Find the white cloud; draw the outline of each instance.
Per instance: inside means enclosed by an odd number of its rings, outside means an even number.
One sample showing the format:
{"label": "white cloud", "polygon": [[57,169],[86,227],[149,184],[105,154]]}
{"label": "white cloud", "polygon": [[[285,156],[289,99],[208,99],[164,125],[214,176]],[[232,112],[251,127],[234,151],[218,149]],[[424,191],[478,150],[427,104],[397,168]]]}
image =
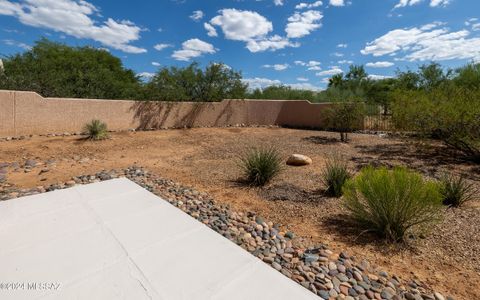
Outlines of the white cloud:
{"label": "white cloud", "polygon": [[274,0],[275,7],[276,6],[283,6],[284,2],[283,4],[283,0]]}
{"label": "white cloud", "polygon": [[306,90],[319,91],[323,89],[321,88],[313,85],[309,83],[283,83],[279,80],[274,80],[266,78],[261,78],[255,77],[257,78],[246,78],[242,80],[245,83],[249,85],[249,89],[252,90],[259,88],[257,89],[263,89],[270,86],[281,86],[279,85],[289,86],[294,89],[301,89]]}
{"label": "white cloud", "polygon": [[174,46],[170,44],[161,43],[159,44],[154,45],[154,49],[158,50],[156,51],[161,51],[167,48],[172,47]]}
{"label": "white cloud", "polygon": [[273,26],[271,22],[267,20],[264,16],[252,11],[245,11],[234,9],[224,9],[220,10],[220,14],[210,20],[210,24],[221,28],[226,38],[231,40],[242,41],[249,41],[253,39],[264,37],[273,30]]}
{"label": "white cloud", "polygon": [[0,15],[7,15],[14,16],[23,13],[22,7],[20,4],[11,2],[4,0],[0,0]]}
{"label": "white cloud", "polygon": [[309,81],[309,79],[304,77],[297,77],[297,81],[305,82]]}
{"label": "white cloud", "polygon": [[439,28],[443,23],[431,23],[419,28],[401,29],[393,30],[369,43],[360,52],[365,55],[382,56],[384,55],[397,56],[401,54],[404,56],[395,60],[422,61],[434,60],[438,61],[456,59],[480,59],[480,37],[469,37],[470,33],[468,30],[463,30],[452,32],[446,27]]}
{"label": "white cloud", "polygon": [[330,77],[324,77],[326,78],[322,78],[321,81],[322,83],[327,84],[329,83],[330,79]]}
{"label": "white cloud", "polygon": [[245,78],[241,80],[245,83],[249,85],[249,89],[262,89],[269,86],[280,85],[281,85],[281,81],[277,80],[273,80],[265,78],[260,78],[257,77],[253,78]]}
{"label": "white cloud", "polygon": [[246,48],[251,52],[273,51],[287,47],[299,47],[300,43],[292,42],[287,38],[282,37],[278,35],[268,36],[268,35],[273,29],[273,25],[268,19],[254,11],[248,11],[233,9],[224,9],[219,11],[220,14],[211,19],[208,25],[204,25],[210,36],[216,36],[216,31],[213,26],[220,27],[226,39],[246,42]]}
{"label": "white cloud", "polygon": [[330,76],[338,74],[343,72],[339,67],[335,66],[334,66],[329,69],[321,72],[316,73],[317,76]]}
{"label": "white cloud", "polygon": [[191,39],[186,41],[182,43],[182,49],[174,51],[171,58],[182,61],[189,61],[190,59],[198,57],[206,53],[211,54],[216,53],[214,46],[208,43],[195,38],[196,39]]}
{"label": "white cloud", "polygon": [[396,5],[395,5],[394,9],[403,7],[410,6],[420,3],[423,0],[400,0],[400,2]]}
{"label": "white cloud", "polygon": [[303,2],[296,5],[295,8],[295,9],[299,9],[297,10],[308,8],[308,9],[313,8],[315,8],[323,5],[323,2],[321,1],[316,1],[312,3],[307,3]]}
{"label": "white cloud", "polygon": [[152,65],[157,67],[161,65],[161,64],[157,62],[153,62],[151,63]]}
{"label": "white cloud", "polygon": [[324,90],[323,88],[316,86],[310,83],[305,83],[305,82],[303,83],[295,83],[285,84],[285,85],[290,87],[293,89],[304,90],[319,91]]}
{"label": "white cloud", "polygon": [[343,57],[344,55],[344,54],[337,52],[335,52],[331,54],[332,56],[339,57]]}
{"label": "white cloud", "polygon": [[137,74],[138,76],[145,80],[148,80],[154,77],[155,75],[154,73],[146,72],[142,72]]}
{"label": "white cloud", "polygon": [[340,48],[347,48],[348,46],[348,44],[344,43],[340,43],[342,44],[338,44],[337,47]]}
{"label": "white cloud", "polygon": [[321,27],[321,23],[320,22],[323,17],[322,12],[314,10],[309,10],[304,12],[298,13],[300,12],[295,12],[292,16],[288,18],[288,23],[285,29],[286,33],[287,33],[287,37],[292,38],[299,38],[305,36],[309,34],[313,31]]}
{"label": "white cloud", "polygon": [[217,37],[218,35],[216,30],[212,25],[208,23],[204,23],[204,27],[207,31],[207,35],[211,37]]}
{"label": "white cloud", "polygon": [[475,23],[480,20],[477,18],[471,18],[469,19],[466,21],[465,20],[465,25],[468,26],[469,26],[473,23]]}
{"label": "white cloud", "polygon": [[197,11],[193,11],[192,15],[190,15],[190,19],[191,19],[195,21],[200,21],[204,16],[204,15],[203,11],[199,10],[195,10]]}
{"label": "white cloud", "polygon": [[31,50],[32,48],[31,46],[24,43],[9,39],[5,39],[4,38],[3,43],[9,46],[13,46],[21,48],[25,50]]}
{"label": "white cloud", "polygon": [[465,22],[466,27],[467,26],[470,26],[472,31],[479,31],[480,29],[480,23],[478,18],[471,18]]}
{"label": "white cloud", "polygon": [[385,68],[389,67],[394,66],[394,63],[386,61],[381,61],[377,62],[370,62],[366,64],[367,67],[378,68]]}
{"label": "white cloud", "polygon": [[289,69],[289,64],[279,64],[269,65],[267,64],[262,66],[265,68],[271,68],[277,71],[282,71],[287,69],[288,67]]}
{"label": "white cloud", "polygon": [[[412,6],[418,4],[422,2],[422,0],[400,0],[398,4],[396,5],[395,5],[394,9],[408,6]],[[443,7],[448,5],[452,1],[448,0],[430,0],[430,7],[436,7],[441,6]]]}
{"label": "white cloud", "polygon": [[341,60],[337,62],[340,64],[353,64],[353,61],[351,60]]}
{"label": "white cloud", "polygon": [[447,6],[450,2],[450,0],[431,0],[430,5],[432,7],[443,6]]}
{"label": "white cloud", "polygon": [[0,0],[0,15],[8,15],[16,17],[23,24],[35,27],[49,29],[69,35],[78,38],[87,39],[91,39],[111,48],[130,53],[143,53],[148,51],[145,49],[131,45],[130,43],[139,39],[142,29],[131,22],[126,20],[116,21],[110,18],[99,25],[91,16],[94,15],[99,15],[99,9],[89,2],[82,0],[27,0],[21,4],[12,2],[5,0]]}
{"label": "white cloud", "polygon": [[292,47],[296,48],[300,46],[300,44],[296,42],[292,42],[286,38],[278,36],[279,35],[274,35],[274,36],[257,40],[253,40],[248,41],[246,46],[249,51],[254,53],[257,52],[261,52],[269,50],[274,51],[288,47]]}
{"label": "white cloud", "polygon": [[367,76],[369,77],[368,78],[372,80],[381,80],[385,79],[392,78],[392,76],[380,75],[371,74]]}
{"label": "white cloud", "polygon": [[344,0],[330,0],[329,4],[333,6],[344,6],[345,4]]}
{"label": "white cloud", "polygon": [[320,68],[321,62],[316,61],[312,60],[311,60],[307,62],[296,60],[298,61],[294,61],[294,62],[296,65],[305,66],[307,67],[307,70],[312,70],[317,71],[321,70],[321,66]]}

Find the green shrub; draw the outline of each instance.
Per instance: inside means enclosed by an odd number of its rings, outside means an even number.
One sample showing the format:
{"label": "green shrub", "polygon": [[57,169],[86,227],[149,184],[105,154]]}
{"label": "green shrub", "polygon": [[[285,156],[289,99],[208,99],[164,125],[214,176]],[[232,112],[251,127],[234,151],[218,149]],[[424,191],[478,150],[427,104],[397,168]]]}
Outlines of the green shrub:
{"label": "green shrub", "polygon": [[364,108],[364,104],[360,102],[354,101],[352,102],[340,102],[332,104],[332,106],[324,112],[327,123],[329,128],[338,131],[340,134],[340,138],[342,142],[348,142],[348,134],[356,129],[361,129],[365,113]]}
{"label": "green shrub", "polygon": [[478,192],[473,183],[468,183],[463,177],[459,177],[451,175],[445,175],[442,179],[440,184],[441,188],[441,192],[443,197],[443,204],[448,206],[459,207],[465,203],[474,199]]}
{"label": "green shrub", "polygon": [[326,193],[331,196],[338,197],[342,196],[342,189],[345,183],[351,176],[348,170],[347,163],[344,161],[337,158],[330,158],[327,162],[324,172],[322,174],[322,180],[326,188]]}
{"label": "green shrub", "polygon": [[396,129],[418,132],[425,137],[438,139],[451,148],[456,149],[466,157],[475,161],[480,162],[480,91],[476,90],[469,90],[462,87],[457,87],[447,86],[427,91],[398,91],[394,93],[393,112],[393,121]]}
{"label": "green shrub", "polygon": [[383,167],[376,169],[372,167],[367,167],[362,170],[359,175],[347,182],[344,188],[345,206],[354,220],[367,231],[373,232],[389,241],[396,242],[404,241],[407,235],[419,229],[424,229],[426,225],[440,219],[441,211],[442,196],[437,183],[424,180],[421,175],[408,169],[399,167],[389,170]]}
{"label": "green shrub", "polygon": [[99,120],[95,119],[85,125],[84,128],[84,133],[89,139],[94,140],[102,140],[108,138],[107,124]]}
{"label": "green shrub", "polygon": [[282,160],[278,151],[274,148],[262,149],[253,148],[246,153],[240,160],[240,165],[244,173],[245,178],[247,182],[253,185],[259,186],[263,186],[271,180],[281,172],[282,168]]}

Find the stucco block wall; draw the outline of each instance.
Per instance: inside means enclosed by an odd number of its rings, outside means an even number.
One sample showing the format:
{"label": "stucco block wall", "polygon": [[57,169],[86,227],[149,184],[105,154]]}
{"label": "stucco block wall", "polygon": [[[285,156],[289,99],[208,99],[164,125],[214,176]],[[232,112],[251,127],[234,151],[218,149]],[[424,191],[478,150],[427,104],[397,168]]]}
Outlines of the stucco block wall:
{"label": "stucco block wall", "polygon": [[93,119],[100,119],[107,122],[109,129],[115,130],[183,127],[223,126],[239,124],[252,125],[277,125],[295,127],[324,127],[324,111],[330,104],[313,104],[307,101],[265,100],[225,100],[221,102],[204,102],[200,103],[184,102],[154,102],[119,100],[77,99],[59,98],[44,98],[33,92],[9,91],[0,90],[0,136],[7,136],[71,132],[77,132],[81,130],[85,123]]}
{"label": "stucco block wall", "polygon": [[15,135],[14,127],[15,113],[15,101],[14,97],[16,92],[7,91],[3,91],[5,92],[0,91],[0,135]]}

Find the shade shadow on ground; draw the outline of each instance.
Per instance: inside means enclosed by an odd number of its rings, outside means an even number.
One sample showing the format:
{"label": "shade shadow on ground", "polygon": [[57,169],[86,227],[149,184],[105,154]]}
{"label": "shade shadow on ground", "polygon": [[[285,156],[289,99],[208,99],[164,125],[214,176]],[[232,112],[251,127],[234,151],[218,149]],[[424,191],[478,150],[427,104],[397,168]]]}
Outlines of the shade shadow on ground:
{"label": "shade shadow on ground", "polygon": [[328,199],[324,195],[323,190],[306,190],[292,184],[288,183],[284,183],[280,184],[276,184],[262,189],[257,192],[265,199],[271,201],[290,201],[298,203],[309,202],[316,202]]}
{"label": "shade shadow on ground", "polygon": [[338,138],[319,136],[309,136],[311,137],[306,137],[302,139],[302,140],[310,142],[316,144],[326,145],[338,143],[341,141],[337,139]]}
{"label": "shade shadow on ground", "polygon": [[462,169],[458,174],[470,179],[475,180],[480,179],[480,172],[478,172],[479,166],[473,162],[466,160],[458,152],[438,143],[424,143],[416,142],[412,143],[401,141],[400,142],[391,144],[363,145],[356,145],[355,147],[362,156],[356,156],[351,159],[356,165],[358,170],[367,165],[381,166],[394,167],[392,161],[396,161],[410,168],[432,177],[438,177],[438,173],[443,169],[449,170],[451,165],[462,165],[467,168]]}

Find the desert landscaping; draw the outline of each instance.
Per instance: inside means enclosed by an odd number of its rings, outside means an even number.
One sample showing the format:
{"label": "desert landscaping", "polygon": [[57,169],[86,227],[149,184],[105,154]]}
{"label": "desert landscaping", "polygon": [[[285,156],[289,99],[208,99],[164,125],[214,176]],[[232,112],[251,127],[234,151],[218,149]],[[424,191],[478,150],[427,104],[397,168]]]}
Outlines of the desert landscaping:
{"label": "desert landscaping", "polygon": [[0,213],[0,299],[11,299],[308,300],[480,300],[480,19],[471,13],[480,10],[480,1],[428,0],[190,1],[126,1],[62,0],[0,0]]}
{"label": "desert landscaping", "polygon": [[[446,147],[439,143],[405,138],[384,134],[350,134],[350,143],[341,143],[337,133],[320,131],[290,129],[268,126],[246,128],[242,127],[178,129],[140,132],[130,131],[111,133],[109,139],[94,142],[77,135],[28,136],[0,141],[0,196],[2,200],[119,176],[137,177],[136,172],[124,173],[125,169],[139,170],[138,181],[154,182],[148,186],[180,207],[199,219],[202,210],[191,208],[192,194],[185,196],[185,190],[215,201],[219,205],[228,205],[230,211],[246,216],[251,213],[275,225],[287,238],[289,244],[304,251],[326,247],[329,259],[336,256],[342,262],[351,257],[358,264],[369,262],[374,280],[380,271],[387,278],[393,278],[406,289],[425,290],[425,299],[474,299],[479,292],[480,280],[480,237],[477,228],[480,221],[480,203],[478,199],[458,208],[445,207],[443,219],[429,228],[426,234],[409,238],[407,244],[390,244],[378,239],[370,233],[362,231],[350,223],[342,204],[342,199],[325,195],[321,178],[328,156],[339,155],[347,161],[349,170],[355,173],[367,165],[392,167],[398,165],[405,165],[431,179],[439,179],[444,172],[464,177],[478,187],[480,180],[480,170],[477,164],[454,158]],[[243,153],[253,146],[275,146],[284,162],[293,153],[304,154],[312,159],[312,164],[298,167],[285,165],[280,175],[261,188],[244,184],[238,162]],[[255,252],[256,246],[244,245],[251,252]],[[353,291],[354,295],[365,295],[365,289],[359,288],[363,293]],[[307,279],[292,278],[300,283]],[[441,294],[434,298],[433,291]],[[152,176],[145,177],[144,171]],[[163,178],[156,181],[151,178]]]}

